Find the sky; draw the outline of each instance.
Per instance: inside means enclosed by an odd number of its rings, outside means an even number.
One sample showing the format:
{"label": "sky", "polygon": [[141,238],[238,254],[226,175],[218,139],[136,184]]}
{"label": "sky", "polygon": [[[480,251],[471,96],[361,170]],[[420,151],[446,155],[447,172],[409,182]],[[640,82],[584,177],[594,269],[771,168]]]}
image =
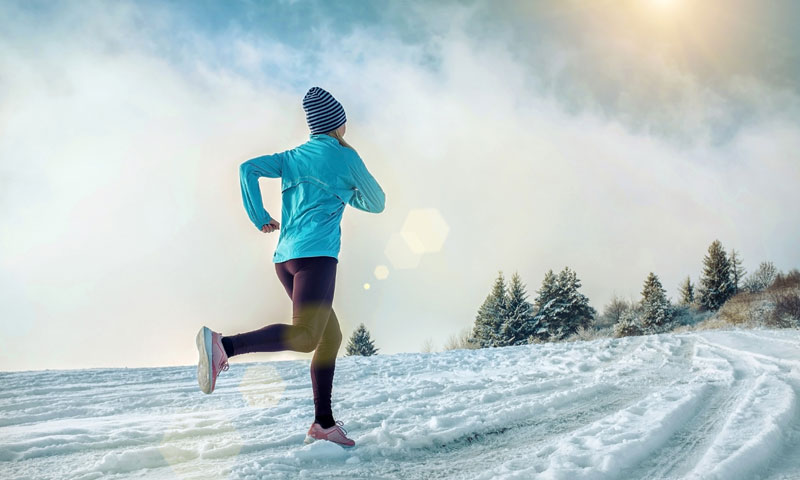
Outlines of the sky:
{"label": "sky", "polygon": [[[294,148],[309,139],[301,98],[312,85],[328,89],[347,111],[347,138],[386,192],[386,209],[377,215],[348,208],[344,214],[334,304],[345,340],[363,322],[382,354],[419,351],[427,340],[438,350],[450,336],[470,327],[497,274],[520,274],[532,301],[547,270],[574,269],[592,306],[601,312],[614,295],[637,300],[649,271],[656,273],[673,301],[683,278],[698,280],[709,244],[716,239],[740,254],[749,273],[768,260],[784,271],[800,267],[800,82],[800,36],[792,20],[800,17],[798,2],[651,0],[522,2],[477,0],[382,2],[275,1],[51,2],[2,0],[0,4],[0,356],[0,370],[188,365],[197,362],[194,335],[203,324],[226,335],[291,321],[291,302],[276,277],[272,257],[279,233],[263,234],[252,226],[242,206],[237,167],[249,158]],[[265,209],[280,216],[279,181],[261,179]],[[309,358],[311,354],[287,352],[236,356],[231,362]]]}

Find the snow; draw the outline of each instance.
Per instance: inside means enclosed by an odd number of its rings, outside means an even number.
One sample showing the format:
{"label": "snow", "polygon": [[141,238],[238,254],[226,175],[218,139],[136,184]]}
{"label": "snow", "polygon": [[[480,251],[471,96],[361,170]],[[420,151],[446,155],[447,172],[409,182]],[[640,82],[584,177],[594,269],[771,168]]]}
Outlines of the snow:
{"label": "snow", "polygon": [[302,443],[314,414],[307,360],[260,363],[235,363],[219,378],[215,393],[206,396],[198,390],[194,366],[147,369],[102,369],[0,373],[0,478],[74,479],[118,478],[178,479],[220,478],[243,479],[313,478],[628,479],[800,479],[800,333],[796,330],[723,330],[430,353],[338,358],[333,395],[334,413],[358,444],[350,450],[328,442]]}

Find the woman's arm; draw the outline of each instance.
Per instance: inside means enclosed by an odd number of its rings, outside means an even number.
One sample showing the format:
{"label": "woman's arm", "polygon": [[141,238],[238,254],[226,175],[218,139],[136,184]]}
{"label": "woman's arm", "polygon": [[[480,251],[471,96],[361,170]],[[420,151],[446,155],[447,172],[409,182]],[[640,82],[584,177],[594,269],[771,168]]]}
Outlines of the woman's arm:
{"label": "woman's arm", "polygon": [[263,226],[269,224],[272,219],[268,212],[264,209],[258,179],[261,177],[280,178],[282,171],[282,155],[279,153],[272,155],[266,155],[254,158],[241,164],[239,169],[242,198],[245,209],[254,225],[261,230]]}
{"label": "woman's arm", "polygon": [[383,211],[385,207],[385,194],[379,184],[370,173],[357,153],[350,165],[350,170],[354,187],[354,194],[348,202],[349,205],[364,211],[374,213],[379,213]]}

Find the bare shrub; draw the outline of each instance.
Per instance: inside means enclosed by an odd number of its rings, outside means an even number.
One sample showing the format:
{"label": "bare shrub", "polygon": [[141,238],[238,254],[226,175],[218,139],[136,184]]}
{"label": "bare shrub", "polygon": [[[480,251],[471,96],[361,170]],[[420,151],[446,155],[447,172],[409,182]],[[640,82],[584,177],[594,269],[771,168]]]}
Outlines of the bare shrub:
{"label": "bare shrub", "polygon": [[684,326],[694,325],[710,317],[715,312],[704,311],[700,310],[698,305],[693,305],[674,305],[672,315],[672,325],[671,330]]}
{"label": "bare shrub", "polygon": [[764,290],[772,284],[778,272],[776,268],[772,262],[762,262],[757,270],[751,273],[744,281],[742,288],[753,293],[759,292]]}
{"label": "bare shrub", "polygon": [[596,338],[613,338],[614,336],[614,327],[612,326],[608,326],[598,329],[596,329],[595,334],[596,334]]}
{"label": "bare shrub", "polygon": [[683,333],[690,332],[695,330],[695,325],[685,324],[677,327],[672,330],[672,333]]}
{"label": "bare shrub", "polygon": [[735,295],[727,300],[720,309],[719,314],[720,320],[735,325],[751,324],[757,322],[758,319],[752,317],[754,303],[760,295],[744,291]]}
{"label": "bare shrub", "polygon": [[602,328],[612,326],[618,322],[623,313],[631,308],[631,302],[619,297],[615,294],[609,303],[604,308],[603,314],[596,319],[595,324],[595,328]]}
{"label": "bare shrub", "polygon": [[767,325],[779,328],[783,328],[800,327],[800,296],[795,292],[784,292],[776,295],[774,309],[767,319]]}
{"label": "bare shrub", "polygon": [[552,332],[548,332],[547,342],[552,343],[563,341],[566,338],[562,336],[560,330],[558,333]]}
{"label": "bare shrub", "polygon": [[565,340],[569,342],[580,341],[588,341],[609,336],[603,334],[608,332],[609,329],[597,330],[593,328],[586,328],[579,326],[575,333],[574,333]]}
{"label": "bare shrub", "polygon": [[779,272],[772,283],[767,289],[768,292],[778,292],[793,289],[800,289],[800,270],[794,269],[785,274]]}
{"label": "bare shrub", "polygon": [[476,349],[480,347],[476,342],[469,342],[471,332],[470,328],[464,328],[459,333],[451,335],[446,341],[443,347],[444,350],[471,349]]}
{"label": "bare shrub", "polygon": [[527,340],[528,344],[541,344],[546,343],[546,341],[538,337],[532,335],[530,336],[529,336]]}
{"label": "bare shrub", "polygon": [[427,338],[423,343],[420,349],[421,353],[430,353],[434,351],[433,344],[433,342],[431,338]]}
{"label": "bare shrub", "polygon": [[710,330],[714,330],[730,328],[731,324],[723,320],[717,315],[713,315],[695,325],[693,331]]}

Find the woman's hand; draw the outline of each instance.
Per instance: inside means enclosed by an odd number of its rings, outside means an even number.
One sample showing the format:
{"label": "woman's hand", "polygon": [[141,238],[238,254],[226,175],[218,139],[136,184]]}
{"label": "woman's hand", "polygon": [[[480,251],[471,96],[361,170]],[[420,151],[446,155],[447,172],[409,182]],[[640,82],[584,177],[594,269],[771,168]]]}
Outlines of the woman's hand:
{"label": "woman's hand", "polygon": [[275,230],[278,230],[280,226],[279,222],[277,222],[274,218],[272,219],[271,219],[269,223],[264,225],[261,227],[261,231],[265,233],[269,233]]}

